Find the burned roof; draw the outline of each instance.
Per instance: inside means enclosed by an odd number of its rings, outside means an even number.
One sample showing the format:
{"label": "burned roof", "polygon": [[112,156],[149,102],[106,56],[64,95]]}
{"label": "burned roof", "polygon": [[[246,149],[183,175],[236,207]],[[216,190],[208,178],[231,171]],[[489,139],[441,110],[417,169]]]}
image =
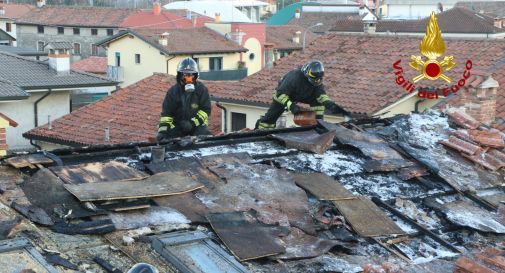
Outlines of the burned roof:
{"label": "burned roof", "polygon": [[[312,59],[319,59],[325,64],[325,74],[324,85],[327,93],[335,102],[351,112],[357,112],[373,114],[409,95],[396,84],[392,64],[401,59],[403,67],[407,67],[411,55],[419,53],[420,38],[416,37],[372,35],[330,34],[321,37],[312,42],[304,52],[295,52],[288,56],[277,60],[273,68],[263,70],[239,81],[233,82],[215,82],[209,87],[215,100],[230,101],[242,104],[251,104],[265,106],[271,102],[272,91],[284,74],[291,70],[299,67],[305,62]],[[454,56],[458,63],[457,67],[448,72],[453,79],[459,78],[465,70],[464,61],[473,60],[473,70],[485,70],[493,67],[496,62],[505,56],[505,44],[498,40],[484,40],[445,38],[446,54]],[[414,70],[406,69],[406,78],[412,78],[416,75]]]}
{"label": "burned roof", "polygon": [[[363,124],[332,124],[321,122],[316,126],[236,133],[217,137],[180,140],[152,147],[147,142],[128,146],[99,146],[80,149],[62,149],[43,154],[32,154],[5,159],[1,167],[0,180],[3,217],[0,221],[7,229],[10,237],[25,238],[40,249],[50,250],[61,258],[75,266],[85,263],[90,270],[100,268],[93,260],[96,255],[124,272],[138,260],[153,264],[162,272],[173,272],[174,268],[194,268],[203,262],[234,268],[239,272],[357,272],[380,268],[395,272],[450,272],[454,267],[463,268],[475,262],[495,271],[505,229],[505,221],[495,211],[505,199],[505,192],[498,186],[504,182],[502,167],[494,171],[485,169],[439,143],[461,128],[461,120],[436,112],[423,114],[415,114],[382,120],[375,119]],[[321,154],[308,153],[304,140],[329,134],[335,137]],[[15,219],[18,212],[36,223],[38,232],[20,232]],[[495,254],[486,254],[484,260],[477,254],[481,247],[496,248]],[[298,138],[299,144],[281,141]],[[280,137],[277,141],[268,136],[273,133]],[[24,228],[33,231],[35,226],[29,225]],[[160,186],[152,192],[151,184]],[[73,248],[67,250],[70,241]]]}

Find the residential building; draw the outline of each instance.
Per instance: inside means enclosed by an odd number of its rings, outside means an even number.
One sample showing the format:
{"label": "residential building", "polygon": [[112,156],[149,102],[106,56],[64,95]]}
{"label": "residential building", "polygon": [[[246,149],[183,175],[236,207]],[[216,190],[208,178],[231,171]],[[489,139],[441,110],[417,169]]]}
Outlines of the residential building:
{"label": "residential building", "polygon": [[145,29],[127,30],[96,43],[108,49],[108,73],[109,77],[121,82],[121,86],[124,87],[150,76],[154,73],[165,73],[176,76],[178,63],[184,58],[191,57],[198,61],[201,79],[222,80],[240,79],[247,75],[247,69],[241,62],[241,53],[246,52],[245,48],[207,28],[190,28],[188,29]]}
{"label": "residential building", "polygon": [[[115,144],[135,142],[146,142],[155,137],[157,133],[162,103],[168,89],[176,83],[175,76],[157,73],[117,91],[111,95],[93,104],[82,107],[71,113],[53,121],[50,128],[47,124],[26,132],[25,137],[35,141],[46,149],[52,149],[59,145],[70,146],[82,146],[102,144]],[[220,109],[213,105],[211,112],[209,130],[215,134],[220,133],[221,124]]]}
{"label": "residential building", "polygon": [[42,52],[37,50],[18,47],[5,45],[0,45],[0,51],[1,51],[25,57],[30,57],[37,60],[46,60],[48,55],[46,52]]}
{"label": "residential building", "polygon": [[305,45],[307,46],[318,36],[315,34],[297,25],[286,25],[282,26],[266,26],[266,44],[270,45],[269,50],[265,48],[265,58],[267,67],[271,67],[273,62],[294,52],[302,50],[305,38]]}
{"label": "residential building", "polygon": [[22,138],[23,133],[33,128],[70,113],[71,109],[70,96],[75,91],[92,87],[115,86],[117,83],[95,75],[70,70],[70,63],[69,44],[54,43],[49,45],[50,52],[48,62],[41,62],[0,51],[0,108],[0,112],[19,123],[17,127],[7,130],[7,143],[11,149],[25,149],[32,148],[28,139]]}
{"label": "residential building", "polygon": [[368,6],[359,4],[350,0],[346,3],[317,1],[319,2],[305,2],[293,4],[280,11],[268,20],[268,25],[284,25],[288,24],[297,25],[307,28],[316,33],[322,34],[327,33],[334,24],[335,21],[344,20],[362,20],[363,23],[372,23],[377,21],[377,17],[374,13]]}
{"label": "residential building", "polygon": [[240,53],[240,61],[243,66],[247,68],[247,75],[251,75],[261,70],[265,66],[264,49],[266,38],[266,26],[262,23],[237,23],[215,22],[213,23],[206,23],[205,26],[222,35],[225,39],[230,40],[243,47],[247,50]]}
{"label": "residential building", "polygon": [[6,131],[8,127],[17,127],[18,125],[16,122],[7,116],[1,113],[0,114],[0,157],[7,155],[8,145],[7,146],[6,135]]}
{"label": "residential building", "polygon": [[[16,20],[32,10],[36,7],[28,4],[7,4],[2,0],[0,0],[0,45],[11,45],[16,46],[17,34],[17,29]],[[9,40],[11,42],[5,42]]]}
{"label": "residential building", "polygon": [[[452,8],[456,6],[458,0],[448,0],[444,1],[434,0],[384,0],[381,4],[377,13],[381,19],[420,19],[429,16],[433,11],[437,12],[441,12]],[[476,0],[472,3],[485,2],[492,2],[490,1],[486,1]]]}
{"label": "residential building", "polygon": [[16,41],[16,39],[4,30],[0,29],[0,45],[7,46],[13,46]]}
{"label": "residential building", "polygon": [[73,60],[77,60],[91,56],[106,56],[106,51],[102,48],[96,47],[97,42],[107,37],[112,36],[118,32],[121,24],[135,10],[125,9],[90,7],[50,6],[43,6],[32,10],[17,20],[18,32],[18,45],[22,47],[35,49],[43,51],[44,45],[51,41],[59,41],[71,43],[73,46]]}
{"label": "residential building", "polygon": [[[97,101],[111,94],[112,89],[109,87],[95,87],[76,91],[71,94],[71,110],[73,111],[78,108]],[[107,77],[107,57],[94,56],[90,56],[90,57],[71,63],[71,70],[94,74],[103,77]]]}
{"label": "residential building", "polygon": [[[440,13],[436,15],[438,23],[444,37],[484,38],[502,39],[505,38],[505,27],[495,24],[495,19],[484,14],[461,7],[456,7]],[[424,35],[426,30],[426,26],[429,20],[429,16],[420,20],[381,20],[377,23],[376,32],[379,33],[401,35]]]}
{"label": "residential building", "polygon": [[264,2],[253,0],[234,1],[220,0],[198,0],[194,1],[175,1],[165,5],[164,8],[168,10],[179,9],[185,9],[199,14],[204,16],[213,17],[218,17],[221,22],[236,22],[255,23],[260,22],[260,17],[267,12],[267,8],[268,4]]}
{"label": "residential building", "polygon": [[[320,59],[325,65],[325,86],[329,97],[349,112],[366,113],[371,116],[389,117],[399,114],[422,111],[435,105],[443,99],[428,99],[418,96],[417,92],[408,93],[398,85],[393,70],[393,63],[400,59],[406,78],[413,78],[418,72],[408,68],[411,55],[419,54],[420,37],[399,36],[330,34],[317,39],[302,53],[296,53],[278,60],[273,68],[261,71],[240,81],[211,83],[210,87],[212,99],[221,103],[227,110],[227,116],[222,116],[228,128],[232,128],[234,117],[241,120],[244,127],[253,128],[257,119],[265,113],[272,100],[272,93],[281,77],[291,69],[299,68],[305,62],[312,59]],[[473,61],[473,70],[486,70],[497,61],[505,59],[505,44],[498,40],[452,39],[447,38],[445,42],[447,55],[454,56],[457,66],[446,74],[453,79],[459,79],[465,70],[465,61],[469,59]],[[286,126],[292,126],[293,115],[286,113]],[[341,117],[326,114],[325,118],[331,121],[340,121]],[[431,82],[421,81],[415,86],[431,85]]]}
{"label": "residential building", "polygon": [[136,29],[141,28],[164,29],[203,27],[206,22],[214,21],[214,17],[209,17],[187,10],[169,10],[171,11],[162,10],[160,5],[156,4],[153,8],[153,10],[137,10],[127,17],[121,24],[122,28]]}
{"label": "residential building", "polygon": [[496,27],[501,28],[505,27],[505,1],[474,1],[468,2],[457,2],[455,6],[456,7],[466,8],[475,12],[485,15],[494,19],[495,25]]}

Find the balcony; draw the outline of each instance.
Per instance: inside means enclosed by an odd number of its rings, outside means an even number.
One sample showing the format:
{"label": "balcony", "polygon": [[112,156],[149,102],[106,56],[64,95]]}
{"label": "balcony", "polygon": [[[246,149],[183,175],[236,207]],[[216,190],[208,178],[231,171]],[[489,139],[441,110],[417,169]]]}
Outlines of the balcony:
{"label": "balcony", "polygon": [[203,80],[213,80],[217,81],[218,80],[222,81],[231,80],[239,80],[245,78],[247,75],[247,68],[238,68],[240,69],[230,70],[223,70],[205,71],[201,71],[200,74],[199,78]]}
{"label": "balcony", "polygon": [[110,80],[118,82],[122,82],[124,79],[124,68],[119,66],[114,66],[108,65],[107,70],[107,78]]}

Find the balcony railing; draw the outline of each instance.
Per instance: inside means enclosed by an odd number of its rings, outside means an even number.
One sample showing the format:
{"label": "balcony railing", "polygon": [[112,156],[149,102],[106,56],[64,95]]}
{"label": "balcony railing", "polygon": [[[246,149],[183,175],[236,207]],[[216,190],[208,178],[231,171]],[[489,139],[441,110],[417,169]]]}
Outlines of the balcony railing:
{"label": "balcony railing", "polygon": [[205,71],[201,71],[200,74],[199,78],[203,80],[239,80],[245,78],[247,75],[247,68],[239,68],[241,69],[231,70],[223,70]]}
{"label": "balcony railing", "polygon": [[114,81],[118,82],[122,82],[124,79],[124,68],[119,66],[114,66],[108,65],[107,71],[107,75],[108,79]]}

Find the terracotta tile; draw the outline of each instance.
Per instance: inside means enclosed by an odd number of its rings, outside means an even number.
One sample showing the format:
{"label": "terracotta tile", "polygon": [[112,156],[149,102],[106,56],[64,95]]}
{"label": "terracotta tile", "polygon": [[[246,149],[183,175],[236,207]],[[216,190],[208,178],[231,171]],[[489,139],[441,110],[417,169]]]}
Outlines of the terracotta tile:
{"label": "terracotta tile", "polygon": [[468,133],[471,139],[476,142],[486,146],[497,148],[503,148],[505,147],[505,143],[503,139],[502,138],[500,133],[494,133],[489,131],[477,130],[468,130]]}
{"label": "terracotta tile", "polygon": [[481,147],[478,146],[465,141],[460,139],[453,136],[450,136],[448,140],[449,141],[442,140],[444,141],[440,141],[440,143],[446,146],[454,149],[461,152],[465,153],[469,155],[473,155],[481,151]]}

